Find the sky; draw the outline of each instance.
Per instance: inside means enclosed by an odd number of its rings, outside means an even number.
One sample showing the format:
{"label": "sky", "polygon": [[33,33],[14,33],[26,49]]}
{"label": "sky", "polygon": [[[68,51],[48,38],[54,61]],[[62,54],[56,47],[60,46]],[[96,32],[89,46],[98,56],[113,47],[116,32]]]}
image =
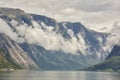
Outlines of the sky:
{"label": "sky", "polygon": [[48,16],[49,17],[56,19],[59,22],[63,21],[80,22],[84,24],[86,26],[93,29],[98,30],[107,30],[111,29],[111,28],[116,22],[119,23],[120,21],[120,0],[0,0],[0,7],[20,8],[26,12],[30,13],[34,13]]}

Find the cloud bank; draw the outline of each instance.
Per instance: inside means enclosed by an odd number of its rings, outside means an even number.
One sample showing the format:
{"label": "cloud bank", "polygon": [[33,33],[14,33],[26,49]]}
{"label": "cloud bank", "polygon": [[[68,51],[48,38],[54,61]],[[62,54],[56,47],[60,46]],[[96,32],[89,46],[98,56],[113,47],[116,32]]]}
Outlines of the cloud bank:
{"label": "cloud bank", "polygon": [[70,30],[67,31],[70,36],[73,37],[69,40],[65,39],[62,35],[57,33],[58,32],[53,31],[53,27],[51,26],[47,26],[43,23],[41,23],[44,28],[46,28],[45,32],[40,25],[39,25],[34,21],[32,21],[32,22],[35,27],[34,29],[32,26],[25,25],[27,24],[17,26],[17,22],[13,20],[11,22],[12,25],[15,26],[16,30],[16,32],[13,32],[12,28],[7,25],[1,18],[0,21],[1,26],[2,26],[4,27],[0,27],[0,32],[5,34],[15,41],[19,43],[23,43],[26,42],[30,44],[33,44],[44,47],[47,50],[58,51],[62,51],[66,53],[79,54],[76,52],[80,51],[86,55],[85,52],[86,54],[86,49],[89,47],[85,42],[83,38],[80,34],[76,35],[80,38],[79,42],[77,39],[74,35],[72,31]]}
{"label": "cloud bank", "polygon": [[112,25],[112,28],[110,32],[110,36],[107,37],[107,41],[105,46],[103,46],[104,50],[109,50],[110,53],[111,49],[110,48],[115,46],[113,45],[120,45],[120,22],[118,21],[116,22]]}
{"label": "cloud bank", "polygon": [[[71,37],[71,39],[66,39],[61,35],[63,34],[60,34],[54,31],[54,27],[52,26],[46,26],[42,21],[41,23],[42,27],[35,21],[32,21],[32,23],[35,28],[31,27],[33,26],[28,26],[28,25],[24,23],[24,24],[18,26],[16,21],[12,20],[10,23],[16,28],[16,32],[14,31],[13,30],[11,27],[6,24],[6,22],[1,19],[0,20],[0,25],[1,23],[0,32],[5,34],[9,36],[10,38],[19,43],[22,43],[27,42],[27,43],[36,45],[44,47],[46,50],[55,51],[62,51],[66,53],[79,54],[80,52],[84,54],[84,55],[91,54],[88,50],[89,50],[91,46],[85,42],[84,38],[83,37],[80,33],[78,35],[77,33],[77,38],[78,36],[79,40],[74,36],[74,32],[72,30],[68,29],[67,32]],[[96,51],[95,54],[96,52],[98,56],[101,57],[101,52],[105,51],[105,53],[107,53],[106,51],[110,52],[110,51],[114,45],[114,44],[118,44],[120,40],[119,32],[120,26],[118,22],[117,22],[112,26],[114,26],[112,31],[111,32],[111,36],[108,37],[105,45],[103,45],[103,39],[100,37],[98,37],[98,40],[101,47],[100,46],[100,51]],[[74,11],[69,9],[66,11],[70,12],[68,11]],[[44,30],[42,29],[43,26],[46,29]]]}

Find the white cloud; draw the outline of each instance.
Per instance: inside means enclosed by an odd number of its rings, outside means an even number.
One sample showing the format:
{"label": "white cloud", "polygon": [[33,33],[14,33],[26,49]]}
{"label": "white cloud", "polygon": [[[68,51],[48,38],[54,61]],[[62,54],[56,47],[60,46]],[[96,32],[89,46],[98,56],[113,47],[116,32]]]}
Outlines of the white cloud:
{"label": "white cloud", "polygon": [[17,37],[17,34],[13,32],[13,31],[6,23],[6,22],[1,19],[0,20],[0,33],[3,33],[7,35],[13,39],[14,41]]}
{"label": "white cloud", "polygon": [[63,14],[67,14],[70,15],[68,14],[73,14],[77,11],[73,8],[66,8],[61,11]]}
{"label": "white cloud", "polygon": [[35,28],[32,28],[32,26],[28,26],[25,24],[24,24],[17,26],[17,21],[16,23],[13,19],[11,22],[11,24],[15,26],[16,30],[16,33],[15,31],[14,33],[12,28],[9,28],[11,27],[7,25],[6,22],[1,19],[0,20],[0,25],[1,23],[0,32],[5,34],[15,41],[19,43],[27,42],[28,43],[33,44],[44,47],[46,50],[59,51],[59,50],[67,53],[77,54],[77,51],[80,51],[86,54],[86,50],[89,46],[85,43],[83,38],[79,33],[78,36],[80,38],[79,42],[77,39],[74,35],[72,31],[70,30],[66,31],[69,33],[67,34],[70,34],[72,38],[69,40],[65,39],[62,35],[54,31],[53,32],[53,27],[51,26],[46,26],[42,21],[41,25],[45,27],[43,28],[46,28],[45,32],[42,28],[41,30],[41,26],[39,26],[34,20],[33,22],[33,26],[34,24]]}
{"label": "white cloud", "polygon": [[107,37],[107,39],[106,46],[103,46],[103,49],[106,50],[111,50],[109,52],[112,50],[110,48],[114,47],[114,45],[120,45],[120,22],[118,21],[114,23],[110,32],[109,32],[111,35]]}
{"label": "white cloud", "polygon": [[[73,53],[73,54],[77,53],[78,50],[83,51],[81,52],[85,53],[85,49],[88,47],[85,43],[82,37],[83,36],[78,35],[79,39],[80,38],[79,42],[74,35],[71,33],[73,33],[72,31],[68,31],[71,35],[72,39],[70,40],[66,40],[66,39],[62,37],[62,35],[57,33],[54,31],[52,31],[53,28],[49,26],[48,28],[47,26],[45,31],[41,29],[40,30],[40,25],[38,28],[38,26],[34,28],[30,27],[27,27],[26,30],[25,35],[25,39],[26,39],[28,43],[33,44],[40,45],[46,49],[47,50],[59,51],[59,50],[63,51],[67,53]],[[42,25],[46,26],[45,25],[45,24],[42,23]],[[35,24],[36,26],[36,23]]]}

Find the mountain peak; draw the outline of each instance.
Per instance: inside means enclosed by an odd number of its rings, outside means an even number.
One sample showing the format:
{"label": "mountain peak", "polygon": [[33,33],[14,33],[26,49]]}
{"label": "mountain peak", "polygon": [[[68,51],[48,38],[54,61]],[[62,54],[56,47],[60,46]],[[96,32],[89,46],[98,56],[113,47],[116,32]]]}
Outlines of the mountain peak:
{"label": "mountain peak", "polygon": [[39,22],[39,23],[43,22],[48,26],[56,26],[57,24],[56,25],[57,21],[55,19],[47,17],[43,15],[33,14],[31,14],[31,15],[35,21]]}
{"label": "mountain peak", "polygon": [[23,11],[24,10],[10,8],[0,8],[0,18],[1,18],[6,21],[8,22],[14,20],[18,22],[19,22],[19,24],[23,23],[24,22],[29,25],[31,24],[31,19],[30,21],[31,17],[31,16]]}
{"label": "mountain peak", "polygon": [[82,31],[86,29],[80,22],[60,22],[58,23],[61,29],[62,28],[70,29],[76,34],[77,34]]}
{"label": "mountain peak", "polygon": [[[0,7],[0,15],[15,15],[21,14],[25,14],[26,13],[22,10],[18,9],[8,8]],[[11,16],[11,17],[12,17],[13,16]]]}

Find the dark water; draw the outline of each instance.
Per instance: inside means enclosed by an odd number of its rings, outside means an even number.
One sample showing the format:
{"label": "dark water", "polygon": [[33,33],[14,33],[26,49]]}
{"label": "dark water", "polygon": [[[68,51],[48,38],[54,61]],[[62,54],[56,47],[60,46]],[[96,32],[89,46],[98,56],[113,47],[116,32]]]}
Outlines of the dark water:
{"label": "dark water", "polygon": [[75,71],[38,71],[40,72],[34,71],[18,71],[16,72],[0,72],[0,80],[120,80],[120,73],[110,72],[112,73],[108,72],[91,72]]}

